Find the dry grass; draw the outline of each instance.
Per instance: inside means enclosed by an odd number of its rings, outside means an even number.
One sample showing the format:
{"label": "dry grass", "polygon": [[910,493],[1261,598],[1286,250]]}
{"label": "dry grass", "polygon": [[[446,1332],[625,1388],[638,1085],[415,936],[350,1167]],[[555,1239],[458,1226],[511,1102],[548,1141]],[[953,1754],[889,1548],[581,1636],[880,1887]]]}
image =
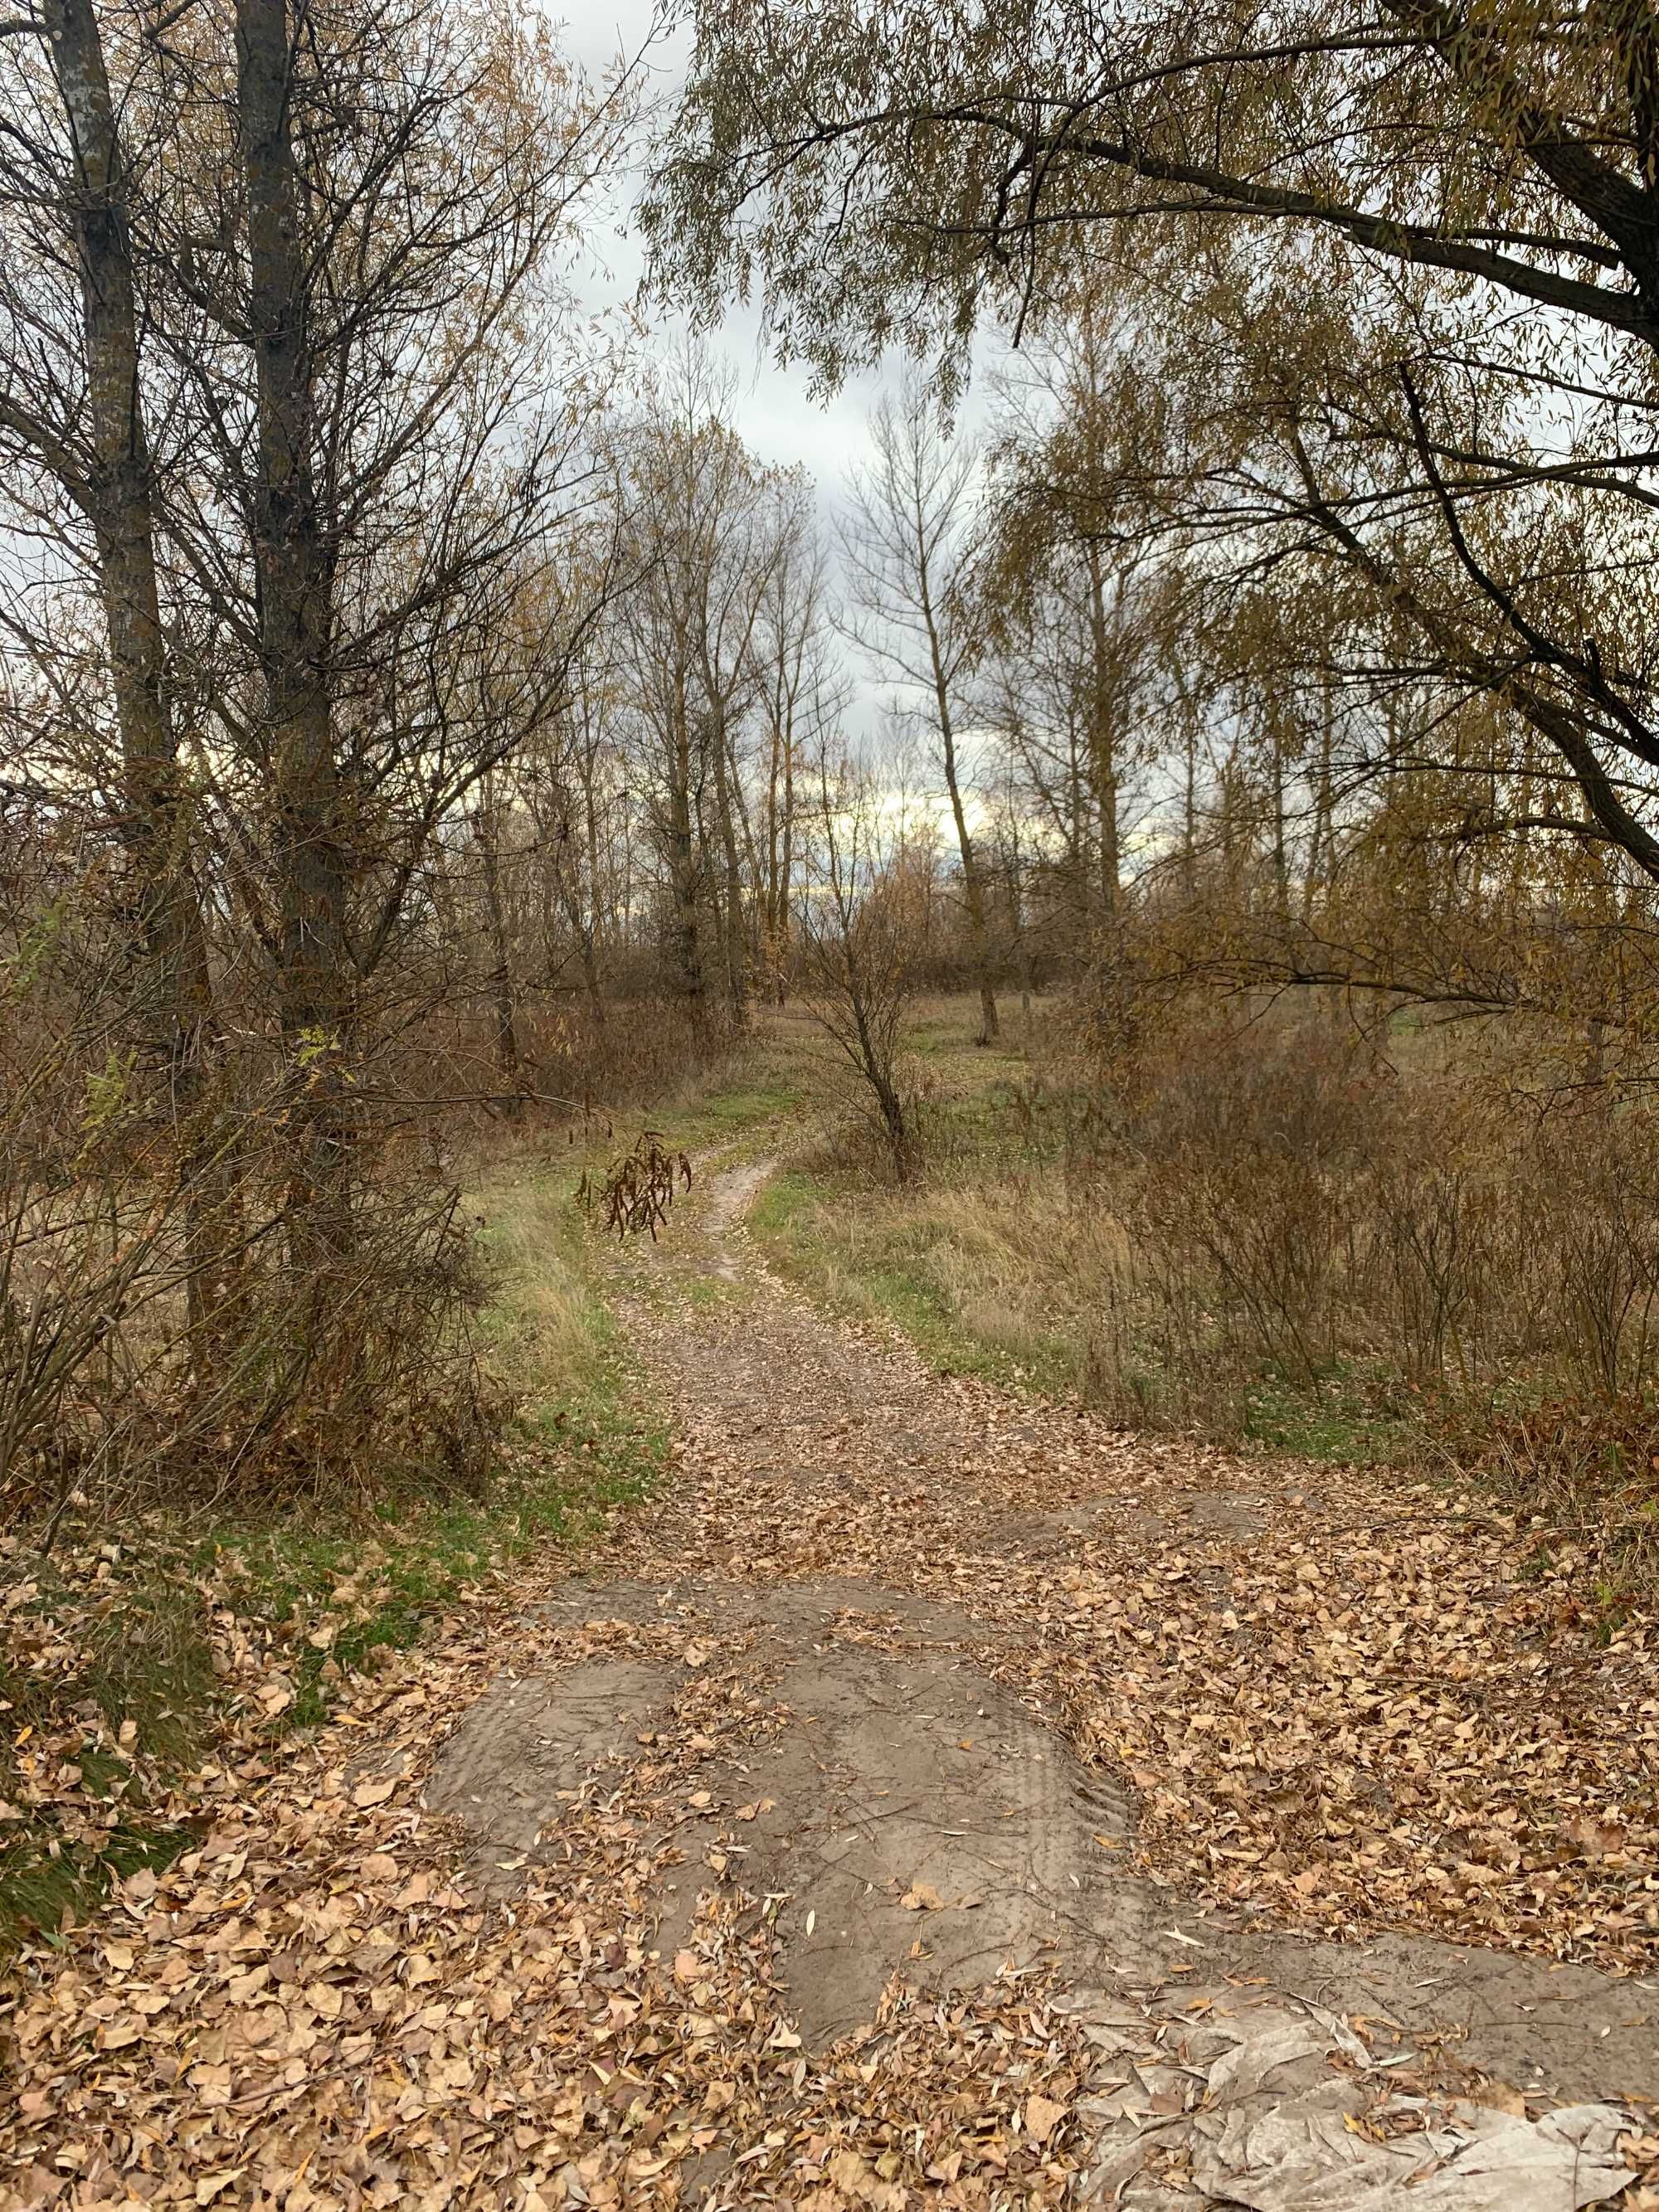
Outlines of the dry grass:
{"label": "dry grass", "polygon": [[489,1369],[518,1399],[530,1389],[551,1393],[583,1373],[590,1360],[593,1336],[605,1327],[604,1310],[583,1273],[577,1245],[580,1226],[571,1200],[571,1177],[562,1164],[550,1169],[526,1162],[513,1171],[498,1171],[468,1200],[468,1210],[480,1220],[479,1240],[493,1294],[484,1318]]}
{"label": "dry grass", "polygon": [[[1022,1044],[975,1045],[976,999],[921,1001],[907,1025],[902,1071],[926,1166],[921,1179],[898,1186],[885,1148],[863,1116],[852,1110],[805,1142],[763,1196],[754,1220],[776,1260],[838,1309],[862,1318],[900,1322],[941,1365],[1062,1393],[1076,1388],[1081,1374],[1085,1315],[1073,1290],[1099,1261],[1094,1248],[1109,1225],[1079,1215],[1053,1186],[1048,1159],[1054,1138],[1030,1108],[1032,1065]],[[795,1079],[835,1109],[842,1101],[833,1060],[798,1040]]]}
{"label": "dry grass", "polygon": [[1534,1042],[1492,1030],[1451,1037],[1410,1024],[1368,1043],[1337,1009],[1187,1018],[1109,1060],[1082,1057],[1050,1011],[1030,1050],[976,1051],[967,1000],[924,1007],[908,1035],[908,1078],[924,1146],[925,1176],[900,1190],[854,1121],[804,1149],[763,1199],[757,1223],[781,1262],[842,1310],[902,1323],[939,1364],[1082,1396],[1133,1426],[1180,1430],[1344,1461],[1455,1461],[1535,1510],[1581,1521],[1592,1510],[1645,1550],[1659,1522],[1650,1407],[1659,1382],[1659,1117],[1642,1102],[1549,1091]]}

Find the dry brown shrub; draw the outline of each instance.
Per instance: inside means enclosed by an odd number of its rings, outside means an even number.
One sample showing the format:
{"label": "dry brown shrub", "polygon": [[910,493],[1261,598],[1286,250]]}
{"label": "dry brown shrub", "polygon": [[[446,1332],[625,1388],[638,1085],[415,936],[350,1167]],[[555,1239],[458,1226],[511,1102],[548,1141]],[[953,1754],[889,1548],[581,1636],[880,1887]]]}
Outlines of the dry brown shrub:
{"label": "dry brown shrub", "polygon": [[[532,1130],[564,1123],[572,1113],[602,1115],[611,1109],[654,1104],[682,1087],[689,1073],[714,1065],[738,1042],[730,1027],[720,1019],[692,1015],[682,1000],[649,994],[608,1001],[602,1012],[586,1001],[570,1001],[546,1008],[529,1005],[520,1014],[524,1126]],[[382,1058],[385,1080],[396,1099],[421,1103],[417,1126],[440,1127],[450,1141],[463,1133],[473,1146],[517,1129],[494,1060],[493,1032],[488,1024],[465,1007],[434,1016]]]}
{"label": "dry brown shrub", "polygon": [[348,1164],[326,1242],[306,1231],[296,1193],[295,1089],[267,1042],[257,1033],[216,1040],[210,1073],[183,1104],[143,1044],[92,901],[67,896],[10,915],[0,980],[0,1520],[47,1543],[69,1512],[106,1522],[132,1505],[372,1491],[400,1470],[471,1489],[483,1480],[501,1410],[483,1381],[471,1326],[482,1289],[455,1189],[431,1166],[387,1140],[399,1124],[374,1071],[347,1086],[338,1137]]}
{"label": "dry brown shrub", "polygon": [[1447,1054],[1412,1034],[1380,1043],[1340,1020],[1264,1006],[1253,1015],[1208,1012],[1167,1022],[1102,1066],[1106,1109],[1073,1170],[1080,1191],[1116,1216],[1127,1233],[1123,1255],[1101,1285],[1090,1370],[1097,1395],[1140,1418],[1238,1429],[1247,1392],[1264,1375],[1310,1394],[1346,1376],[1358,1389],[1401,1402],[1467,1431],[1475,1409],[1563,1398],[1589,1407],[1644,1402],[1656,1383],[1655,1304],[1659,1279],[1659,1118],[1643,1099],[1518,1085],[1513,1058]]}
{"label": "dry brown shrub", "polygon": [[1543,1516],[1552,1530],[1612,1534],[1621,1550],[1650,1571],[1659,1565],[1659,1410],[1650,1400],[1625,1398],[1601,1403],[1570,1398],[1547,1401],[1516,1413],[1486,1408],[1483,1418],[1449,1425],[1440,1439],[1456,1466],[1488,1481],[1523,1513]]}
{"label": "dry brown shrub", "polygon": [[660,1132],[647,1129],[628,1151],[612,1159],[602,1171],[584,1173],[576,1190],[577,1200],[589,1216],[620,1238],[646,1231],[654,1243],[659,1228],[666,1225],[677,1193],[690,1190],[692,1171],[688,1153],[671,1150]]}
{"label": "dry brown shrub", "polygon": [[246,1146],[234,1196],[238,1231],[205,1325],[193,1323],[187,1294],[200,1227],[188,1181],[158,1164],[83,1173],[57,1193],[10,1186],[0,1249],[0,1506],[9,1522],[48,1534],[68,1508],[102,1514],[161,1496],[178,1503],[373,1492],[400,1470],[474,1491],[483,1483],[499,1412],[481,1376],[471,1328],[483,1289],[454,1192],[375,1178],[354,1194],[350,1242],[329,1265],[296,1257],[276,1201]]}

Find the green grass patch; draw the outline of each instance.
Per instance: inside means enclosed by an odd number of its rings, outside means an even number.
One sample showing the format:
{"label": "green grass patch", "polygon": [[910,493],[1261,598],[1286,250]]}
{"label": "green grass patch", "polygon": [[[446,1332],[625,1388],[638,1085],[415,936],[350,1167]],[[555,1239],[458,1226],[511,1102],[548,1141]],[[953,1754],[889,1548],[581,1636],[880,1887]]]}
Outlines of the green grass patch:
{"label": "green grass patch", "polygon": [[783,1081],[750,1084],[711,1093],[665,1116],[662,1127],[676,1145],[690,1148],[738,1138],[774,1125],[799,1120],[806,1110],[806,1102],[801,1091]]}
{"label": "green grass patch", "polygon": [[802,1242],[810,1233],[813,1211],[830,1196],[825,1185],[803,1170],[788,1168],[774,1172],[761,1187],[750,1207],[747,1221],[753,1235],[788,1244]]}
{"label": "green grass patch", "polygon": [[1018,1012],[1002,1009],[1001,1035],[986,1044],[979,1042],[980,1006],[977,996],[966,994],[944,1000],[925,1000],[916,1006],[904,1024],[904,1049],[923,1059],[948,1065],[972,1085],[984,1081],[994,1073],[1020,1073],[1029,1064],[1030,1054]]}
{"label": "green grass patch", "polygon": [[[592,1275],[590,1232],[573,1201],[576,1172],[567,1158],[505,1175],[470,1201],[483,1220],[477,1235],[494,1289],[478,1324],[487,1369],[514,1401],[501,1452],[485,1492],[477,1499],[432,1495],[409,1488],[380,1496],[368,1516],[214,1532],[219,1550],[234,1549],[241,1572],[270,1617],[296,1619],[322,1601],[343,1576],[372,1576],[376,1607],[338,1637],[331,1654],[340,1666],[356,1665],[377,1645],[405,1646],[485,1572],[509,1565],[545,1540],[575,1546],[592,1535],[611,1509],[644,1498],[666,1463],[667,1437]],[[295,1715],[301,1723],[322,1717],[320,1695]],[[302,1676],[307,1685],[322,1674],[320,1654]]]}
{"label": "green grass patch", "polygon": [[[913,1109],[927,1172],[921,1188],[898,1192],[872,1180],[861,1146],[833,1135],[769,1178],[748,1214],[750,1229],[775,1266],[828,1307],[850,1317],[896,1324],[940,1371],[973,1374],[1016,1389],[1062,1395],[1076,1389],[1081,1364],[1081,1333],[1049,1326],[1019,1289],[1002,1296],[996,1279],[999,1255],[968,1219],[968,1196],[990,1176],[1013,1176],[1052,1163],[1062,1146],[1069,1100],[1035,1085],[1024,1042],[1011,1035],[988,1048],[974,1042],[978,1001],[925,1002],[906,1025],[902,1048],[918,1092]],[[789,1042],[790,1096],[842,1102],[854,1095],[851,1075],[820,1036],[804,1025]]]}
{"label": "green grass patch", "polygon": [[143,1820],[142,1816],[133,1821],[122,1820],[108,1830],[94,1851],[82,1846],[66,1848],[29,1823],[0,1849],[0,1958],[27,1936],[54,1933],[64,1926],[66,1912],[80,1917],[114,1885],[148,1868],[159,1873],[197,1838],[193,1830]]}
{"label": "green grass patch", "polygon": [[362,1579],[368,1603],[325,1650],[299,1645],[295,1667],[296,1701],[279,1726],[313,1726],[327,1717],[330,1667],[349,1672],[362,1667],[377,1648],[405,1649],[457,1604],[484,1574],[510,1565],[547,1540],[577,1547],[600,1528],[610,1510],[642,1499],[666,1463],[667,1437],[661,1423],[641,1410],[636,1373],[596,1332],[593,1360],[581,1374],[567,1375],[557,1394],[527,1402],[514,1414],[488,1491],[477,1500],[386,1502],[367,1520],[297,1527],[262,1525],[219,1530],[210,1541],[218,1561],[230,1559],[247,1608],[271,1622],[302,1624],[317,1619],[342,1579]]}
{"label": "green grass patch", "polygon": [[1360,1379],[1345,1370],[1322,1378],[1314,1389],[1272,1375],[1257,1378],[1243,1393],[1240,1425],[1243,1440],[1272,1451],[1324,1462],[1359,1466],[1387,1465],[1410,1456],[1421,1428],[1379,1407],[1373,1395],[1365,1391]]}
{"label": "green grass patch", "polygon": [[[8,1634],[0,1656],[0,1796],[18,1815],[0,1824],[0,1949],[27,1928],[58,1928],[66,1910],[144,1866],[164,1864],[188,1839],[188,1831],[152,1815],[131,1788],[140,1759],[179,1771],[201,1753],[208,1738],[217,1682],[199,1598],[184,1573],[124,1581],[119,1548],[101,1560],[107,1587],[85,1587],[31,1556],[10,1583]],[[30,1804],[36,1785],[61,1793],[76,1817],[63,1819],[58,1806]],[[70,1635],[58,1632],[67,1618],[76,1624]]]}

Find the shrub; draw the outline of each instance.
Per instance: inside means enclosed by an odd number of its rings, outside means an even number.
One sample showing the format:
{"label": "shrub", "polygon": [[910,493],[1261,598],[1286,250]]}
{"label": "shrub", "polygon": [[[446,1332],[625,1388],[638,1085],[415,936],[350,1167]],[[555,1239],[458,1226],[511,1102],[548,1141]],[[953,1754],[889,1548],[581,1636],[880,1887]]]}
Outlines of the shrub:
{"label": "shrub", "polygon": [[1073,1172],[1126,1230],[1121,1255],[1100,1287],[1089,1369],[1097,1395],[1146,1418],[1243,1428],[1248,1394],[1264,1376],[1311,1393],[1345,1376],[1383,1397],[1409,1389],[1419,1405],[1478,1405],[1565,1393],[1595,1405],[1644,1399],[1656,1381],[1653,1321],[1659,1266],[1659,1119],[1645,1103],[1573,1094],[1568,1104],[1522,1093],[1508,1068],[1449,1058],[1409,1032],[1390,1056],[1335,1023],[1270,1011],[1258,1017],[1174,1024],[1101,1069],[1108,1108]]}

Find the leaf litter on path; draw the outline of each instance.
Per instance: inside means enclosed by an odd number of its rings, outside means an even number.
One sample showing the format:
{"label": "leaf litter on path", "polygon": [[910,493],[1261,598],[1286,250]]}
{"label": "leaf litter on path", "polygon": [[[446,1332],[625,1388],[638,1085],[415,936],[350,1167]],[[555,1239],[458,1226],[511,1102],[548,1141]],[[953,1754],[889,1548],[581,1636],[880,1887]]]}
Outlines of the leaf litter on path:
{"label": "leaf litter on path", "polygon": [[[675,1406],[681,1451],[668,1498],[614,1528],[605,1568],[659,1593],[657,1618],[609,1617],[599,1581],[572,1614],[555,1554],[374,1677],[348,1679],[330,1725],[270,1751],[256,1698],[191,1782],[195,1844],[163,1873],[134,1875],[88,1923],[25,1954],[0,2017],[9,2087],[0,2119],[4,2202],[313,2207],[768,2205],[985,2212],[1093,2202],[1357,2212],[1394,2200],[1551,2212],[1613,2192],[1647,2203],[1659,2141],[1638,2106],[1551,2112],[1552,2099],[1468,2078],[1391,2027],[1225,1979],[1205,1986],[1209,1923],[1176,1921],[1191,1975],[1088,2001],[1052,1962],[942,1991],[896,1972],[867,2022],[823,2051],[806,2046],[777,1981],[773,1920],[743,1886],[744,1805],[692,1807],[708,1759],[750,1760],[778,1723],[763,1673],[693,1595],[699,1584],[877,1583],[895,1611],[848,1620],[848,1638],[902,1642],[907,1596],[958,1612],[977,1664],[1060,1733],[1079,1762],[1133,1790],[1139,1817],[1103,1859],[1214,1910],[1347,1939],[1392,1929],[1601,1967],[1644,2006],[1659,1924],[1655,1790],[1659,1750],[1651,1617],[1634,1613],[1604,1636],[1562,1554],[1529,1579],[1522,1533],[1479,1504],[1377,1475],[1282,1470],[1123,1436],[923,1369],[906,1347],[828,1323],[767,1281],[740,1307],[681,1310],[672,1293],[635,1304],[631,1326]],[[439,1747],[495,1681],[550,1681],[609,1655],[673,1674],[672,1717],[586,1778],[524,1851],[511,1893],[492,1893],[463,1837],[423,1802]],[[663,1887],[678,1877],[698,1894],[671,1955],[659,1954]],[[958,1900],[919,1877],[903,1913],[918,1939]],[[687,1876],[684,1840],[728,1808],[725,1844]],[[1199,1501],[1249,1500],[1248,1538]]]}

